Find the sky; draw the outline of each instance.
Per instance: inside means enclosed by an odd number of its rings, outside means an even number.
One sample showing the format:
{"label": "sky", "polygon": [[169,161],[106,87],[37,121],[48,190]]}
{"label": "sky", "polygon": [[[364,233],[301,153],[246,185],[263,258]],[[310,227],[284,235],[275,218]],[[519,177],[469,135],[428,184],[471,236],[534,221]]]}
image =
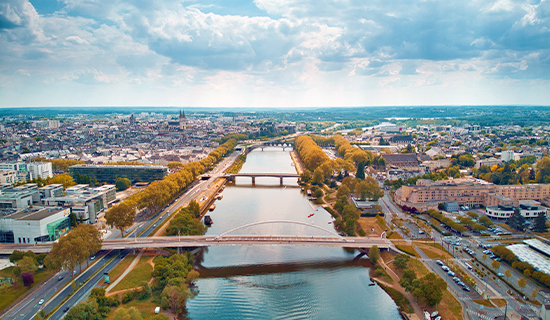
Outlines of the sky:
{"label": "sky", "polygon": [[438,105],[550,105],[550,0],[281,0],[214,0],[208,1],[110,0],[0,0],[0,107],[59,106],[181,106],[204,107],[302,107]]}

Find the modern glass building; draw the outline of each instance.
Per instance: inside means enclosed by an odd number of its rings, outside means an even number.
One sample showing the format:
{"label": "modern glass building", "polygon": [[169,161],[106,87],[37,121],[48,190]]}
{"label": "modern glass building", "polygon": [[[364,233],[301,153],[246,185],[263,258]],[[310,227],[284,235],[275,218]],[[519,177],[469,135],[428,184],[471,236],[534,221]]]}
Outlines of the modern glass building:
{"label": "modern glass building", "polygon": [[96,179],[100,183],[104,182],[112,184],[115,184],[117,177],[125,178],[129,179],[132,183],[141,182],[151,182],[157,180],[162,180],[167,173],[168,168],[164,166],[150,166],[146,165],[142,166],[110,165],[75,165],[70,167],[69,168],[69,174],[75,178],[79,174],[88,176],[92,179]]}

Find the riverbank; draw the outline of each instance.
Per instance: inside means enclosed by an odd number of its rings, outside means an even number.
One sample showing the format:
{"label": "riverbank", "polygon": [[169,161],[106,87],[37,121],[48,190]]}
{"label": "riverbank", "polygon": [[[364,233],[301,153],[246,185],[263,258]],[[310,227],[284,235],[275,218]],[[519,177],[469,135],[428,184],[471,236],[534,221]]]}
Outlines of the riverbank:
{"label": "riverbank", "polygon": [[304,172],[305,168],[305,167],[303,163],[299,157],[295,149],[289,152],[291,153],[290,154],[291,158],[294,164],[295,170],[296,168],[297,173],[301,175]]}

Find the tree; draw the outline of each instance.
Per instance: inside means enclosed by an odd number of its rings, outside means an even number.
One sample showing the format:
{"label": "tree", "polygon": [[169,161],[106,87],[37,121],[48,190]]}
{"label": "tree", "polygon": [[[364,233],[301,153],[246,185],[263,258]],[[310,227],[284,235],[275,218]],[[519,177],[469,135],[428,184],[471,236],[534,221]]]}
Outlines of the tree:
{"label": "tree", "polygon": [[516,208],[515,210],[514,208],[514,212],[512,215],[506,222],[506,224],[515,229],[515,230],[522,231],[524,230],[525,218],[521,215],[520,210]]}
{"label": "tree", "polygon": [[337,198],[343,198],[347,199],[348,198],[350,194],[350,189],[345,185],[343,184],[339,186],[337,192]]}
{"label": "tree", "polygon": [[534,220],[534,222],[533,231],[541,233],[545,233],[548,231],[548,227],[546,224],[546,214],[545,212],[541,212]]}
{"label": "tree", "polygon": [[545,155],[542,159],[537,162],[536,167],[536,174],[535,178],[536,182],[542,183],[546,183],[550,182],[550,157],[546,156]]}
{"label": "tree", "polygon": [[524,278],[520,278],[518,281],[518,286],[521,288],[525,288],[527,284],[526,280]]}
{"label": "tree", "polygon": [[373,245],[369,250],[368,252],[369,258],[372,264],[376,264],[377,260],[380,259],[380,251],[377,245]]}
{"label": "tree", "polygon": [[307,169],[306,169],[302,172],[301,177],[301,181],[306,182],[308,182],[312,177],[311,171],[310,171]]}
{"label": "tree", "polygon": [[114,206],[105,213],[105,217],[107,224],[120,230],[122,238],[124,235],[124,230],[129,227],[134,223],[134,219],[136,215],[136,210],[134,205],[130,201],[126,201],[121,203]]}
{"label": "tree", "polygon": [[100,320],[104,318],[98,313],[97,307],[92,304],[94,303],[80,303],[70,309],[66,314],[64,318],[66,320]]}
{"label": "tree", "polygon": [[193,269],[194,270],[190,270],[186,278],[186,282],[189,286],[193,285],[200,276],[199,272]]}
{"label": "tree", "polygon": [[478,220],[478,222],[488,227],[493,225],[494,223],[486,216],[481,216]]}
{"label": "tree", "polygon": [[479,216],[477,213],[469,211],[468,213],[467,211],[467,215],[471,217],[472,219],[476,219],[480,217]]}
{"label": "tree", "polygon": [[526,277],[530,277],[531,275],[531,273],[529,269],[525,269],[523,273],[524,276]]}
{"label": "tree", "polygon": [[20,269],[22,274],[23,273],[28,273],[33,274],[37,271],[38,267],[37,265],[38,263],[35,259],[29,256],[24,256],[23,258],[17,261],[17,265]]}
{"label": "tree", "polygon": [[325,179],[323,170],[319,167],[317,167],[314,171],[312,181],[313,184],[319,184],[323,183]]}
{"label": "tree", "polygon": [[189,292],[186,285],[182,285],[180,286],[166,286],[162,292],[161,296],[163,301],[165,301],[166,305],[177,315],[183,314],[185,311],[185,307],[186,301],[190,296]]}
{"label": "tree", "polygon": [[394,259],[394,261],[393,262],[396,267],[400,269],[404,269],[407,268],[407,264],[410,258],[410,256],[406,254],[398,254]]}
{"label": "tree", "polygon": [[491,266],[493,269],[497,269],[497,271],[500,267],[500,263],[499,261],[493,260],[491,264]]}
{"label": "tree", "polygon": [[402,287],[406,289],[406,291],[411,292],[414,288],[413,283],[417,278],[415,270],[409,269],[408,268],[403,270],[403,275],[400,280],[399,283]]}
{"label": "tree", "polygon": [[535,288],[534,290],[533,288],[532,294],[533,295],[531,295],[533,299],[536,299],[538,295],[540,289],[539,288]]}
{"label": "tree", "polygon": [[33,273],[27,272],[23,272],[25,273],[21,273],[21,278],[22,276],[24,286],[29,287],[34,283],[34,277]]}
{"label": "tree", "polygon": [[509,269],[506,269],[505,273],[504,273],[507,278],[509,279],[511,277],[511,273]]}
{"label": "tree", "polygon": [[142,320],[141,312],[136,308],[135,307],[131,307],[127,309],[122,307],[116,310],[114,316],[113,320]]}
{"label": "tree", "polygon": [[483,253],[482,258],[485,262],[487,258],[487,256],[488,255],[484,254]]}
{"label": "tree", "polygon": [[[85,224],[79,224],[72,232],[73,236],[80,237],[85,241],[86,245],[82,250],[83,256],[88,257],[93,255],[98,252],[102,248],[102,244],[103,240],[101,235],[97,228],[93,225]],[[85,260],[88,266],[88,259]]]}
{"label": "tree", "polygon": [[361,179],[365,179],[365,173],[364,171],[365,167],[365,163],[360,161],[357,167],[356,178]]}
{"label": "tree", "polygon": [[116,179],[115,186],[117,190],[118,191],[122,191],[127,189],[131,186],[131,182],[129,179],[125,178],[117,177]]}

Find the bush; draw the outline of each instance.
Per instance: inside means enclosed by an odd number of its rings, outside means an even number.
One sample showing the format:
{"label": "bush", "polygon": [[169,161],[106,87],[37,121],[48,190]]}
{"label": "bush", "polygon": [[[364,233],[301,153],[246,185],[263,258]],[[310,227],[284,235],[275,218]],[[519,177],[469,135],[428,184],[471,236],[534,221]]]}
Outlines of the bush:
{"label": "bush", "polygon": [[21,276],[22,277],[24,286],[29,287],[34,283],[34,276],[32,273],[28,272],[26,273],[22,273]]}
{"label": "bush", "polygon": [[122,303],[125,304],[133,300],[134,298],[134,293],[129,291],[128,291],[124,293],[122,297]]}

